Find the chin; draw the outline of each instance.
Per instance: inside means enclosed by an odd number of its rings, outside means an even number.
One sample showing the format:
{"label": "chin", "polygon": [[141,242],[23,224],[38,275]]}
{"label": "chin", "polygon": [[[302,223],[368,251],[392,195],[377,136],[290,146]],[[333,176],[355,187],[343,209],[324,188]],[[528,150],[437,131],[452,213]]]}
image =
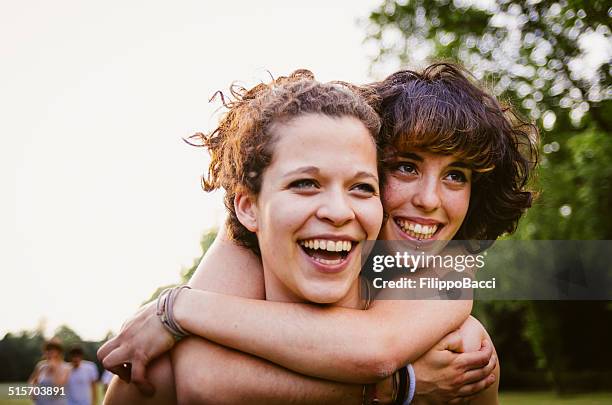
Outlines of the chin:
{"label": "chin", "polygon": [[303,291],[303,295],[305,299],[309,302],[320,304],[334,304],[340,301],[345,298],[348,294],[350,289],[350,285],[346,286],[330,286],[332,285],[324,286],[314,286],[314,285],[306,291]]}

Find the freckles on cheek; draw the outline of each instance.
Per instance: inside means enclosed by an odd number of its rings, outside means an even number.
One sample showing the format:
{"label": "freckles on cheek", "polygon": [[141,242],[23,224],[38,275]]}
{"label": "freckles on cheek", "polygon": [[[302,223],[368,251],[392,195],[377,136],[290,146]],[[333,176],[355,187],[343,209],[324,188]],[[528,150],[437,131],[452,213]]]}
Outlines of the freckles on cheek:
{"label": "freckles on cheek", "polygon": [[469,207],[470,193],[463,193],[460,195],[458,195],[454,198],[450,200],[448,205],[454,217],[458,218],[462,223],[465,218]]}
{"label": "freckles on cheek", "polygon": [[381,199],[385,210],[394,209],[397,205],[401,205],[407,198],[408,192],[406,185],[402,185],[401,183],[390,178],[385,185],[383,189]]}

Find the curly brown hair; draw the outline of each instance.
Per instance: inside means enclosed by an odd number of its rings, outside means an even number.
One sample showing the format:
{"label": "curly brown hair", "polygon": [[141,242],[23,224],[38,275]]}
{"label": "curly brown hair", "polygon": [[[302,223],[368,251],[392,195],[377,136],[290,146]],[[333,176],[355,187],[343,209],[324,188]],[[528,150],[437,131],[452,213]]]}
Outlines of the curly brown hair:
{"label": "curly brown hair", "polygon": [[376,143],[380,127],[380,119],[368,102],[376,94],[370,90],[341,82],[321,83],[315,80],[314,76],[309,70],[297,70],[288,76],[274,79],[269,83],[262,83],[250,89],[233,84],[230,88],[230,96],[226,98],[221,92],[217,92],[227,112],[222,116],[216,129],[209,134],[197,133],[186,140],[191,144],[207,148],[211,156],[207,175],[202,177],[202,187],[206,192],[221,188],[225,190],[224,202],[229,215],[226,225],[229,238],[259,254],[259,248],[256,235],[245,227],[238,219],[234,205],[234,198],[238,192],[245,192],[256,197],[261,189],[263,173],[271,162],[277,137],[272,128],[274,124],[285,123],[301,115],[308,114],[321,114],[332,117],[350,116],[359,119],[370,133]]}
{"label": "curly brown hair", "polygon": [[447,63],[439,63],[428,66],[421,72],[406,70],[399,71],[378,82],[369,85],[378,93],[379,99],[375,106],[382,120],[381,134],[382,142],[388,145],[383,164],[387,166],[394,158],[395,152],[413,148],[422,149],[433,153],[454,154],[470,165],[475,173],[467,216],[454,239],[463,240],[494,240],[505,232],[513,233],[523,212],[531,205],[533,193],[525,189],[529,178],[537,162],[538,129],[534,125],[524,120],[508,105],[502,105],[495,98],[476,85],[471,75],[461,67]]}

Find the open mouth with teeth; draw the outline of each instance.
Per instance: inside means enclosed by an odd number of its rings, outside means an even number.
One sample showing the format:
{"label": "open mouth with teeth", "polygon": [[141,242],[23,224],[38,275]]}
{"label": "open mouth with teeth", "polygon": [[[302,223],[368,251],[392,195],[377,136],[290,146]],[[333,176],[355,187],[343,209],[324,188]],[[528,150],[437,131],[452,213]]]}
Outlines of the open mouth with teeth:
{"label": "open mouth with teeth", "polygon": [[298,242],[304,252],[314,260],[325,265],[338,265],[345,261],[355,243],[351,241],[336,241],[324,239],[307,239]]}
{"label": "open mouth with teeth", "polygon": [[406,220],[399,218],[394,218],[395,222],[402,231],[411,237],[420,240],[426,240],[433,239],[434,235],[444,226],[441,224],[436,224],[426,225]]}

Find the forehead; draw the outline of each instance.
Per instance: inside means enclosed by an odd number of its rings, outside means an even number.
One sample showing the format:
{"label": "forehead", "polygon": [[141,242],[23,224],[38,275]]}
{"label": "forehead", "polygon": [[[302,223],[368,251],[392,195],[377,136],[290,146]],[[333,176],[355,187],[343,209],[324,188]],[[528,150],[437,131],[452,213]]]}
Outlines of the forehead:
{"label": "forehead", "polygon": [[408,159],[425,163],[434,163],[438,165],[445,166],[451,165],[461,167],[469,168],[472,166],[467,162],[465,161],[463,155],[459,153],[441,153],[419,148],[399,150],[390,150],[385,154],[386,158],[394,160],[397,159]]}
{"label": "forehead", "polygon": [[306,165],[312,165],[323,168],[348,170],[357,166],[374,166],[374,173],[376,165],[376,147],[370,133],[362,122],[356,118],[351,116],[332,117],[321,114],[307,114],[295,118],[285,123],[274,124],[272,130],[276,140],[272,154],[273,158],[269,169],[290,170],[296,167]]}

